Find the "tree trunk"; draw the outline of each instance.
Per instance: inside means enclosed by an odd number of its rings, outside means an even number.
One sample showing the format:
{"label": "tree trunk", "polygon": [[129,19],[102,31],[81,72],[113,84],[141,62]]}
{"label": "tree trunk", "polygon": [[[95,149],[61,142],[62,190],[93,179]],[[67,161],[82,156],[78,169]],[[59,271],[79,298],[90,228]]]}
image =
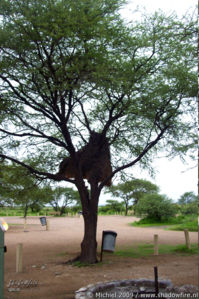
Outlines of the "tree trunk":
{"label": "tree trunk", "polygon": [[24,218],[28,217],[27,216],[28,208],[28,204],[26,202],[24,210]]}
{"label": "tree trunk", "polygon": [[125,202],[125,216],[129,215],[128,214],[128,202]]}
{"label": "tree trunk", "polygon": [[126,205],[125,212],[125,216],[129,215],[128,214],[128,207]]}
{"label": "tree trunk", "polygon": [[97,261],[97,243],[96,239],[97,223],[97,213],[94,211],[91,210],[87,213],[83,213],[84,221],[84,236],[83,240],[81,244],[81,249],[80,260],[81,262],[90,263],[96,263]]}
{"label": "tree trunk", "polygon": [[67,207],[63,206],[61,207],[60,208],[60,216],[62,216],[65,212],[65,208]]}
{"label": "tree trunk", "polygon": [[96,239],[97,227],[97,222],[98,204],[100,192],[98,188],[98,184],[96,180],[92,181],[94,182],[90,182],[91,189],[89,193],[86,187],[82,189],[81,190],[80,195],[82,204],[82,208],[84,221],[84,236],[83,240],[81,244],[81,250],[80,259],[79,257],[80,262],[88,263],[92,264],[97,262],[97,243]]}

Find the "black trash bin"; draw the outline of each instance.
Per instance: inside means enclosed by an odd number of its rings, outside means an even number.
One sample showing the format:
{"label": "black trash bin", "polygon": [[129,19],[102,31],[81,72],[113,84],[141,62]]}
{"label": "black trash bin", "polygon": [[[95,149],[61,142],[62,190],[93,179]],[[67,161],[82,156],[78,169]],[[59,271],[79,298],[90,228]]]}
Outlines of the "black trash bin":
{"label": "black trash bin", "polygon": [[47,225],[46,218],[47,217],[40,217],[40,221],[42,226],[46,226]]}
{"label": "black trash bin", "polygon": [[102,247],[103,251],[112,252],[114,252],[116,239],[117,235],[117,233],[113,231],[110,231],[106,230],[108,231],[103,231],[102,239],[103,243],[102,245],[103,245]]}
{"label": "black trash bin", "polygon": [[114,252],[115,248],[115,244],[117,235],[117,233],[113,231],[107,230],[108,231],[103,231],[102,234],[102,239],[101,252],[101,256],[100,260],[102,261],[102,259],[103,251],[110,252]]}

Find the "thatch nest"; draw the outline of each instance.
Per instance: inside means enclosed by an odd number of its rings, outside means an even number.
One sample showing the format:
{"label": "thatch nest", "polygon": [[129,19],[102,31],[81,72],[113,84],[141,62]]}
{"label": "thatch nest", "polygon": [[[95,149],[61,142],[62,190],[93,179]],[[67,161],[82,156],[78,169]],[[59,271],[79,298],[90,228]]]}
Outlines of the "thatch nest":
{"label": "thatch nest", "polygon": [[[111,158],[108,140],[102,133],[91,132],[90,138],[87,144],[78,151],[76,153],[75,158],[68,157],[64,158],[60,165],[58,174],[63,175],[67,178],[75,178],[76,171],[81,171],[83,178],[88,180],[89,183],[93,180],[98,182],[102,182],[108,177],[112,174]],[[104,183],[107,187],[111,185],[111,179]]]}

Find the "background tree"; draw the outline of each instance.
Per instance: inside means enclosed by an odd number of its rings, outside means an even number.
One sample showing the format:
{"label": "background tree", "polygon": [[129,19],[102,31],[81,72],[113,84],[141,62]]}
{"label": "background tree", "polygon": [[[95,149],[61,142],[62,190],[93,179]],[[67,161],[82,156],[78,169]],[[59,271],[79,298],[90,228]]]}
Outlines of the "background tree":
{"label": "background tree", "polygon": [[161,221],[166,221],[168,220],[175,215],[177,211],[172,203],[172,201],[165,196],[164,195],[156,194],[146,194],[138,202],[136,210],[137,214],[143,217],[156,222],[156,221],[160,222]]}
{"label": "background tree", "polygon": [[5,207],[3,206],[10,205],[10,207],[13,203],[13,202],[7,195],[8,191],[8,187],[3,180],[3,170],[6,164],[7,163],[1,163],[0,166],[0,207]]}
{"label": "background tree", "polygon": [[[101,191],[110,182],[112,177],[138,163],[142,166],[149,167],[153,155],[163,147],[172,155],[180,153],[184,154],[195,146],[195,134],[191,121],[184,116],[194,110],[193,100],[197,93],[197,79],[196,70],[197,48],[195,44],[196,22],[190,18],[179,21],[176,17],[167,17],[163,14],[156,14],[143,18],[142,21],[126,25],[121,19],[119,10],[124,2],[119,0],[84,1],[80,0],[23,0],[19,1],[9,0],[0,0],[0,16],[1,20],[0,31],[0,96],[2,109],[0,119],[1,144],[0,157],[23,166],[38,178],[69,182],[75,185],[80,195],[84,220],[84,236],[81,246],[80,262],[96,263],[97,242],[96,237],[98,204]],[[110,153],[112,170],[102,181],[100,172],[108,165],[102,160],[98,164],[98,157],[102,155],[105,144]],[[81,158],[82,150],[89,147],[94,131],[98,133],[98,142],[93,142],[94,150],[87,150],[89,157],[84,157],[89,165],[89,173],[85,173],[86,163]],[[70,159],[70,166],[73,167],[72,176],[67,176],[59,171],[59,165],[66,157]],[[35,164],[24,163],[24,158],[34,161]],[[89,189],[85,180],[89,177]]]}
{"label": "background tree", "polygon": [[181,214],[186,216],[187,215],[198,215],[198,197],[193,193],[195,192],[186,192],[179,198],[178,203],[180,206],[180,210]]}
{"label": "background tree", "polygon": [[157,193],[159,190],[158,186],[157,186],[146,180],[140,179],[133,179],[133,180],[122,183],[115,186],[111,186],[107,192],[112,194],[112,195],[121,199],[122,199],[125,207],[125,215],[127,216],[131,201],[135,205],[137,204],[139,200],[144,194]]}
{"label": "background tree", "polygon": [[24,211],[24,219],[27,215],[29,207],[33,211],[38,211],[49,201],[52,194],[48,186],[42,186],[40,181],[32,175],[30,175],[28,171],[24,168],[20,166],[12,165],[5,165],[5,163],[1,169],[1,183],[0,194],[7,204],[13,203],[11,204],[13,205],[21,206]]}
{"label": "background tree", "polygon": [[52,196],[50,201],[49,202],[54,209],[55,211],[60,213],[60,216],[65,213],[67,207],[71,204],[78,201],[79,199],[79,193],[71,188],[60,187],[56,187],[53,191],[52,189]]}
{"label": "background tree", "polygon": [[120,213],[122,213],[124,209],[123,203],[121,203],[116,200],[106,200],[106,204],[105,205],[100,207],[99,210],[99,212],[111,214]]}
{"label": "background tree", "polygon": [[186,193],[182,194],[178,201],[178,204],[182,205],[187,204],[189,204],[197,201],[198,199],[196,195],[195,196],[194,192],[184,192]]}

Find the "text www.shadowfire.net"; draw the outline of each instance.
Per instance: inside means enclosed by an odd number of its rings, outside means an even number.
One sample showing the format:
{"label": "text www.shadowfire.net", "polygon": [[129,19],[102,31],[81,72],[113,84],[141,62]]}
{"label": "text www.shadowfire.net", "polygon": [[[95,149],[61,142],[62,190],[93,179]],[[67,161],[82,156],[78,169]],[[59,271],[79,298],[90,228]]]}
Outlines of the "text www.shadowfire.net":
{"label": "text www.shadowfire.net", "polygon": [[96,292],[95,294],[95,298],[117,298],[115,299],[122,298],[184,298],[195,299],[199,298],[199,294],[197,293],[191,293],[193,294],[187,293],[159,293],[158,296],[155,294],[143,294],[127,292],[115,292],[110,293],[106,292],[100,293],[102,292]]}

